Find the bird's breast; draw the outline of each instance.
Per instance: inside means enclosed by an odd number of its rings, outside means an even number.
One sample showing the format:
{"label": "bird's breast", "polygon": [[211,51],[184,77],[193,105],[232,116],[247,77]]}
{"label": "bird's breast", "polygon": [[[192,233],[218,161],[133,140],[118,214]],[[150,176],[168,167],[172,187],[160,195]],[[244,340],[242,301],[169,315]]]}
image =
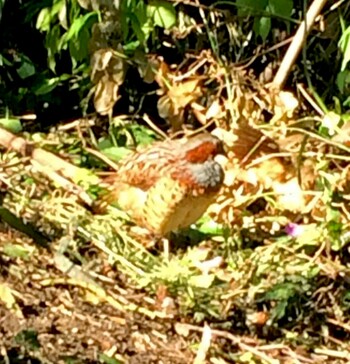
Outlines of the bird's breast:
{"label": "bird's breast", "polygon": [[203,163],[194,164],[188,163],[174,170],[172,174],[172,178],[186,185],[190,188],[198,195],[214,192],[217,192],[220,188],[223,182],[224,178],[224,172],[220,164],[213,160],[209,160]]}
{"label": "bird's breast", "polygon": [[190,188],[182,183],[171,178],[162,178],[149,190],[146,202],[143,211],[143,219],[142,224],[155,233],[160,235],[164,235],[172,231],[189,226],[199,219],[203,215],[215,198],[216,192],[205,193],[198,195]]}

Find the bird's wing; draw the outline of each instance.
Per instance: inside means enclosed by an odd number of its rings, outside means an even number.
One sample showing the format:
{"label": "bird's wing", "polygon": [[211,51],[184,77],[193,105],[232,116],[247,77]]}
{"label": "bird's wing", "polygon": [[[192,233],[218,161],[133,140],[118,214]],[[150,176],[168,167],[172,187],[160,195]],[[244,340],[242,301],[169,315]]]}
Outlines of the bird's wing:
{"label": "bird's wing", "polygon": [[146,191],[158,181],[162,177],[168,174],[174,164],[176,164],[179,157],[178,144],[176,141],[166,141],[164,142],[158,142],[147,148],[142,149],[128,156],[121,161],[118,166],[118,170],[105,179],[105,182],[109,184],[114,184],[114,182],[123,182]]}

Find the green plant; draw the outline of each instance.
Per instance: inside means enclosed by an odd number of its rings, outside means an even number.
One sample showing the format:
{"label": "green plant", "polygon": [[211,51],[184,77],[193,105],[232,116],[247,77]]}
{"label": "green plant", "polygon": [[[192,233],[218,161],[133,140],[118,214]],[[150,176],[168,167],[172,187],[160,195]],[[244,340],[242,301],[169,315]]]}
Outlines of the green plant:
{"label": "green plant", "polygon": [[337,85],[341,93],[345,98],[343,105],[350,108],[350,95],[349,97],[350,89],[350,71],[348,66],[350,59],[350,25],[345,30],[345,26],[343,21],[341,21],[343,32],[338,44],[343,56],[341,67],[341,69],[337,76]]}
{"label": "green plant", "polygon": [[290,16],[291,16],[293,8],[293,0],[238,0],[234,3],[237,7],[237,16],[244,18],[248,16],[253,16],[254,20],[253,29],[256,36],[259,36],[265,41],[271,30],[271,18],[276,17],[286,21],[288,25],[291,20]]}
{"label": "green plant", "polygon": [[37,17],[36,28],[42,32],[46,32],[46,39],[45,43],[48,53],[48,64],[50,69],[55,72],[57,63],[56,56],[63,51],[68,50],[71,59],[72,71],[82,64],[88,64],[89,59],[88,48],[92,26],[98,21],[98,13],[94,11],[88,12],[81,8],[77,2],[73,1],[55,0],[52,6],[43,8]]}
{"label": "green plant", "polygon": [[176,12],[172,4],[163,0],[155,0],[151,1],[147,4],[141,0],[129,0],[121,2],[121,24],[124,47],[126,52],[131,52],[140,47],[147,49],[147,42],[152,33],[153,33],[156,26],[161,28],[168,29],[175,25],[176,21]]}

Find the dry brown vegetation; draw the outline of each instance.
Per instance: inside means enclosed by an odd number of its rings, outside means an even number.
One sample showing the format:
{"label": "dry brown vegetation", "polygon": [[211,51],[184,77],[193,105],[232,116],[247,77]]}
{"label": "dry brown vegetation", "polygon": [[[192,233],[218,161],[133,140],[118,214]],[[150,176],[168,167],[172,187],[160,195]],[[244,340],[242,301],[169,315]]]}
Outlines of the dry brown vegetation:
{"label": "dry brown vegetation", "polygon": [[[338,105],[347,92],[339,95],[335,106],[330,102],[334,88],[318,91],[337,77],[337,71],[323,77],[341,35],[340,26],[334,19],[336,11],[349,16],[349,5],[342,1],[319,9],[308,38],[297,39],[293,49],[310,44],[311,69],[307,68],[305,54],[294,60],[292,69],[285,65],[285,53],[291,41],[284,23],[275,23],[265,42],[251,41],[247,33],[253,24],[248,16],[243,22],[229,7],[182,0],[176,7],[177,25],[153,28],[132,56],[126,50],[132,41],[106,47],[108,37],[121,31],[107,25],[122,14],[105,11],[91,34],[91,79],[94,87],[84,100],[98,111],[70,121],[62,121],[44,133],[29,123],[20,137],[0,128],[0,187],[2,202],[0,211],[0,363],[234,363],[348,363],[350,356],[350,327],[349,182],[350,154],[347,104]],[[100,183],[106,170],[129,149],[160,139],[188,135],[206,129],[224,141],[227,154],[219,160],[225,171],[224,185],[207,214],[190,229],[170,236],[170,253],[153,237],[139,230],[125,212],[111,207],[106,215],[95,215],[90,208],[100,191]],[[302,19],[293,27],[292,36],[300,29]],[[81,7],[91,10],[91,3],[82,1]],[[151,10],[160,3],[150,1]],[[326,23],[325,31],[321,29],[321,19]],[[332,27],[332,37],[326,32]]]}

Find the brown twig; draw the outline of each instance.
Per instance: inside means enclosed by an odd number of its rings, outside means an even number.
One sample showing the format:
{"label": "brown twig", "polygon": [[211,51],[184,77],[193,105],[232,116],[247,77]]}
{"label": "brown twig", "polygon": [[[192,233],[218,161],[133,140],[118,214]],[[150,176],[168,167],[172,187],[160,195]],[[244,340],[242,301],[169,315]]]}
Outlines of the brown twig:
{"label": "brown twig", "polygon": [[306,15],[306,19],[301,23],[294,37],[294,38],[287,51],[277,72],[273,81],[274,86],[278,89],[282,89],[285,82],[289,74],[292,67],[300,53],[302,47],[307,35],[311,29],[314,23],[316,18],[319,14],[324,6],[328,0],[314,0],[309,9]]}
{"label": "brown twig", "polygon": [[[10,132],[0,128],[0,145],[4,146],[6,149],[15,151],[23,156],[30,158],[32,164],[44,174],[54,181],[74,192],[85,204],[91,206],[92,200],[84,190],[84,189],[75,183],[78,177],[91,172],[75,166],[53,154],[40,148],[35,148],[33,144],[30,143],[23,138],[15,135]],[[95,176],[96,180],[93,182],[98,184],[99,178]]]}
{"label": "brown twig", "polygon": [[302,95],[309,103],[319,115],[323,117],[324,116],[324,112],[323,111],[312,98],[305,89],[303,85],[301,84],[297,84],[297,87],[299,91],[300,91]]}
{"label": "brown twig", "polygon": [[[271,364],[279,364],[279,359],[274,359],[262,352],[257,348],[247,344],[242,341],[245,340],[228,332],[213,329],[211,332],[212,335],[225,338],[229,340],[239,347],[243,351],[249,352],[259,358]],[[178,323],[177,326],[180,333],[183,330],[201,332],[203,333],[207,329],[193,325],[188,324]],[[253,343],[256,344],[256,342]]]}

